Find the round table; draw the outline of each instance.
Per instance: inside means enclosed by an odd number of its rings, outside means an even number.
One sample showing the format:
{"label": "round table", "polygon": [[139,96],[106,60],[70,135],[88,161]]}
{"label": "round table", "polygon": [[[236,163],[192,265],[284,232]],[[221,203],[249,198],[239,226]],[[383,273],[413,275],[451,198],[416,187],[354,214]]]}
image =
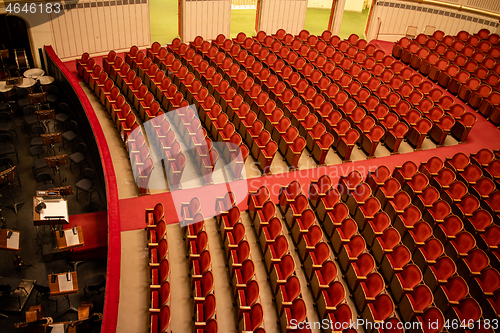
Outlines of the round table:
{"label": "round table", "polygon": [[23,82],[20,84],[16,85],[17,87],[22,88],[29,88],[35,85],[36,81],[35,79],[29,78],[23,78]]}
{"label": "round table", "polygon": [[44,70],[37,68],[33,68],[25,71],[23,75],[27,78],[36,78],[34,79],[41,77],[45,74]]}
{"label": "round table", "polygon": [[6,85],[6,81],[0,81],[0,92],[4,92],[2,93],[8,92],[12,90],[14,86],[12,85]]}
{"label": "round table", "polygon": [[43,77],[39,77],[38,79],[41,85],[49,85],[53,83],[55,79],[53,77],[49,76],[41,76]]}

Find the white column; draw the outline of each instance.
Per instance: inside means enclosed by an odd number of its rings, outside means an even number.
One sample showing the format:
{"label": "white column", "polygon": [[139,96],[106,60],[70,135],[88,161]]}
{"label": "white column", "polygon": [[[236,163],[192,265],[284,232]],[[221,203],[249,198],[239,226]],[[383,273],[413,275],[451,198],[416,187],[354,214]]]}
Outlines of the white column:
{"label": "white column", "polygon": [[341,24],[346,0],[334,0],[334,4],[333,5],[335,6],[334,11],[334,16],[332,24],[332,28],[331,30],[334,36],[335,35],[339,35],[340,29]]}

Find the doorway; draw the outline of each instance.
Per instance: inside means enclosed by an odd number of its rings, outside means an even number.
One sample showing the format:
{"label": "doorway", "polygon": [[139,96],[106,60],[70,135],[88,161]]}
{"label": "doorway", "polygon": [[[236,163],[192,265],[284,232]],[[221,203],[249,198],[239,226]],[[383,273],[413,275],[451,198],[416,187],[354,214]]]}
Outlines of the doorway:
{"label": "doorway", "polygon": [[[29,36],[28,27],[25,21],[21,18],[17,16],[2,14],[4,15],[0,15],[0,31],[5,32],[0,34],[0,50],[9,50],[2,58],[4,67],[0,69],[2,71],[2,75],[6,75],[9,70],[11,76],[20,75],[23,73],[12,73],[17,67],[14,49],[24,49],[25,51],[27,60],[31,68],[34,68],[34,63]],[[0,67],[2,64],[0,61]]]}
{"label": "doorway", "polygon": [[173,39],[179,37],[179,2],[174,0],[149,0],[150,22],[151,43],[158,41],[162,45],[166,45],[171,43]]}
{"label": "doorway", "polygon": [[257,0],[231,0],[231,13],[230,34],[230,38],[235,38],[238,33],[242,32],[249,36],[256,36],[255,26],[256,28],[257,4]]}
{"label": "doorway", "polygon": [[357,0],[355,1],[346,1],[342,18],[339,35],[340,39],[347,39],[351,34],[355,34],[359,36],[359,38],[365,38],[364,34],[366,26],[372,0]]}

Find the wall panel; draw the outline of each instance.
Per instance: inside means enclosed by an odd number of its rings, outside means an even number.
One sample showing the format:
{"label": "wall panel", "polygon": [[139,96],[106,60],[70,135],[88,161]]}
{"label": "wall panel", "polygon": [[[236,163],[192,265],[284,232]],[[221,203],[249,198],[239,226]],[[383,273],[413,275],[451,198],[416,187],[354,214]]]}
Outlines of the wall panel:
{"label": "wall panel", "polygon": [[[59,57],[63,60],[80,57],[83,52],[88,52],[92,55],[104,54],[111,50],[123,51],[129,49],[131,45],[138,45],[141,49],[150,45],[149,8],[147,0],[132,0],[104,1],[82,0],[77,3],[65,2],[64,7],[64,15],[51,14],[51,31],[54,47]],[[34,27],[32,31],[36,31],[39,27]]]}
{"label": "wall panel", "polygon": [[274,34],[279,29],[285,29],[288,33],[297,34],[303,29],[307,7],[307,0],[262,0],[261,3],[258,22],[258,30],[264,31],[268,34]]}
{"label": "wall panel", "polygon": [[219,34],[223,34],[229,38],[230,34],[231,0],[182,0],[181,7],[181,38],[183,42],[191,42],[198,36],[200,36],[207,40],[215,39]]}
{"label": "wall panel", "polygon": [[483,28],[489,29],[492,33],[500,31],[498,21],[491,17],[463,11],[457,11],[443,7],[410,2],[404,3],[393,1],[378,1],[375,5],[372,18],[369,24],[367,40],[377,38],[378,24],[378,18],[382,22],[378,38],[383,40],[396,41],[401,37],[405,35],[408,26],[416,26],[419,33],[423,32],[427,26],[434,26],[437,30],[441,30],[450,35],[456,35],[459,31],[465,30],[473,34]]}

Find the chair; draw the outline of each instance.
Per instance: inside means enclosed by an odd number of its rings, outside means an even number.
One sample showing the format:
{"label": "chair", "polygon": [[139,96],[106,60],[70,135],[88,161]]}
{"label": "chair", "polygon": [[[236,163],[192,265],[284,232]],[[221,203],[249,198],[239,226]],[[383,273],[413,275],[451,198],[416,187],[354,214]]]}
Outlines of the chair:
{"label": "chair", "polygon": [[331,187],[333,188],[328,189],[324,195],[320,198],[316,208],[316,212],[320,221],[324,222],[325,220],[326,214],[331,211],[333,211],[335,205],[339,202],[340,198],[340,195],[336,188]]}
{"label": "chair", "polygon": [[103,292],[106,284],[106,280],[104,276],[102,275],[98,275],[91,278],[86,279],[84,282],[84,295],[86,299],[89,299],[89,297],[97,295]]}
{"label": "chair", "polygon": [[337,148],[337,151],[340,156],[344,161],[344,162],[349,161],[350,161],[350,157],[355,144],[358,140],[360,135],[359,134],[355,129],[351,129],[346,132],[345,137],[342,137]]}
{"label": "chair", "polygon": [[[34,289],[37,291],[36,298],[36,303],[38,306],[39,299],[42,300],[48,300],[54,302],[56,306],[56,312],[58,312],[58,296],[53,296],[50,294],[50,290],[49,286],[42,285],[35,282],[33,285]],[[51,299],[51,297],[56,297],[56,299]]]}
{"label": "chair", "polygon": [[375,237],[381,236],[386,229],[391,225],[389,217],[385,212],[382,211],[375,214],[374,218],[367,221],[365,225],[362,233],[368,245],[372,247]]}
{"label": "chair", "polygon": [[239,322],[238,329],[239,333],[250,331],[256,331],[258,328],[263,326],[264,319],[262,305],[259,303],[254,303],[248,312],[243,313],[242,317]]}
{"label": "chair", "polygon": [[460,276],[461,276],[467,281],[474,277],[478,277],[485,268],[490,264],[490,260],[485,252],[480,249],[474,249],[464,258],[462,258],[457,261],[457,270]]}
{"label": "chair", "polygon": [[486,298],[491,298],[496,293],[500,290],[500,274],[497,269],[492,267],[484,269],[481,273],[481,275],[470,280],[468,282],[470,293],[472,297],[480,302]]}
{"label": "chair", "polygon": [[15,154],[19,164],[19,159],[16,147],[14,146],[13,141],[12,135],[9,133],[0,133],[0,143],[4,143],[0,145],[0,156],[16,153]]}
{"label": "chair", "polygon": [[245,289],[249,282],[255,279],[255,266],[252,259],[245,259],[240,267],[236,268],[233,275],[232,279],[232,283],[234,295],[236,295],[239,290]]}
{"label": "chair", "polygon": [[[215,318],[216,312],[216,300],[215,295],[211,294],[206,297],[204,302],[199,303],[195,305],[195,316],[194,321],[195,319],[194,325],[196,329],[203,329],[208,332],[211,332],[207,329],[211,326],[216,326]],[[166,332],[162,330],[161,332]]]}
{"label": "chair", "polygon": [[444,247],[438,239],[434,238],[431,238],[426,241],[424,245],[418,248],[416,248],[413,254],[413,260],[416,265],[424,272],[427,266],[435,264],[437,259],[444,253]]}
{"label": "chair", "polygon": [[333,186],[331,178],[327,175],[322,175],[319,179],[315,180],[311,180],[311,183],[309,187],[309,200],[312,207],[316,207],[321,199],[325,196],[327,191]]}
{"label": "chair", "polygon": [[355,290],[360,282],[366,280],[368,275],[375,269],[375,261],[372,256],[368,253],[364,253],[359,256],[357,260],[351,263],[346,272],[345,276],[347,281],[348,281],[348,285],[351,290]]}
{"label": "chair", "polygon": [[288,210],[290,205],[291,205],[295,202],[297,197],[302,194],[301,184],[297,181],[293,181],[287,186],[282,186],[280,190],[278,198],[279,198],[279,206],[282,212],[282,213],[286,213]]}
{"label": "chair", "polygon": [[320,318],[324,318],[330,313],[334,313],[341,304],[345,304],[341,302],[345,299],[345,290],[341,282],[337,281],[333,281],[326,289],[322,290],[318,297],[316,302]]}
{"label": "chair", "polygon": [[286,282],[278,287],[278,291],[275,296],[277,308],[278,308],[278,315],[280,318],[285,309],[290,307],[293,303],[292,302],[300,296],[300,284],[299,279],[295,276],[290,276]]}
{"label": "chair", "polygon": [[410,181],[417,171],[418,169],[417,165],[412,161],[411,160],[404,163],[400,166],[396,166],[393,171],[393,176],[402,186],[408,181]]}
{"label": "chair", "polygon": [[401,319],[406,322],[415,316],[423,314],[426,309],[433,303],[434,299],[433,295],[431,291],[428,286],[424,285],[419,285],[410,293],[404,295],[401,301],[399,306],[401,314]]}
{"label": "chair", "polygon": [[411,253],[405,245],[401,244],[394,247],[393,251],[387,254],[382,260],[380,267],[382,273],[386,280],[391,281],[393,275],[397,273],[402,271],[404,267],[408,264],[411,259]]}
{"label": "chair", "polygon": [[89,198],[89,204],[91,203],[93,194],[95,192],[97,192],[99,199],[100,195],[98,190],[94,185],[95,174],[94,170],[89,168],[84,168],[83,173],[84,178],[83,178],[75,184],[76,190],[77,188],[76,194],[76,198],[78,201],[78,196],[79,190],[88,193],[90,197]]}
{"label": "chair", "polygon": [[326,318],[330,324],[334,327],[348,327],[353,321],[353,315],[352,311],[350,307],[347,303],[343,303],[338,306],[336,310],[326,313]]}
{"label": "chair", "polygon": [[80,166],[80,174],[82,170],[82,163],[85,162],[85,156],[87,151],[87,147],[84,143],[80,142],[75,148],[75,149],[74,153],[69,155],[70,165],[70,171],[73,164],[76,164]]}
{"label": "chair", "polygon": [[362,316],[364,320],[372,323],[383,322],[388,318],[394,313],[395,307],[394,302],[388,294],[383,293],[376,297],[373,303],[368,303],[363,312]]}
{"label": "chair", "polygon": [[307,313],[306,312],[306,306],[304,300],[301,298],[296,298],[292,303],[289,308],[285,308],[280,318],[280,324],[282,332],[291,332],[295,331],[295,327],[301,323],[306,320]]}
{"label": "chair", "polygon": [[256,211],[262,209],[264,204],[269,200],[270,200],[270,193],[266,186],[261,186],[260,188],[255,191],[249,191],[248,202],[248,208],[249,214],[252,219],[255,219]]}
{"label": "chair", "polygon": [[366,250],[366,243],[361,235],[355,235],[351,238],[350,242],[343,245],[338,255],[338,258],[340,266],[343,271],[347,271],[349,264],[357,260],[362,253]]}
{"label": "chair", "polygon": [[74,141],[77,137],[78,125],[76,121],[72,120],[73,121],[70,121],[67,128],[68,129],[67,131],[62,133],[63,143],[63,149],[64,147],[64,142],[67,141],[73,143]]}
{"label": "chair", "polygon": [[455,321],[468,323],[477,321],[482,315],[482,310],[477,301],[470,297],[466,297],[460,301],[458,305],[452,306],[448,311],[445,316],[446,320],[450,322]]}
{"label": "chair", "polygon": [[413,291],[413,290],[422,280],[422,274],[419,268],[415,265],[410,263],[403,268],[400,272],[394,274],[390,283],[390,288],[394,298],[395,302],[400,302],[404,295]]}
{"label": "chair", "polygon": [[437,308],[433,306],[429,306],[423,313],[414,315],[412,320],[420,324],[419,328],[411,331],[420,332],[424,332],[428,333],[435,332],[440,332],[443,328],[445,324],[445,320],[443,315],[441,311]]}

